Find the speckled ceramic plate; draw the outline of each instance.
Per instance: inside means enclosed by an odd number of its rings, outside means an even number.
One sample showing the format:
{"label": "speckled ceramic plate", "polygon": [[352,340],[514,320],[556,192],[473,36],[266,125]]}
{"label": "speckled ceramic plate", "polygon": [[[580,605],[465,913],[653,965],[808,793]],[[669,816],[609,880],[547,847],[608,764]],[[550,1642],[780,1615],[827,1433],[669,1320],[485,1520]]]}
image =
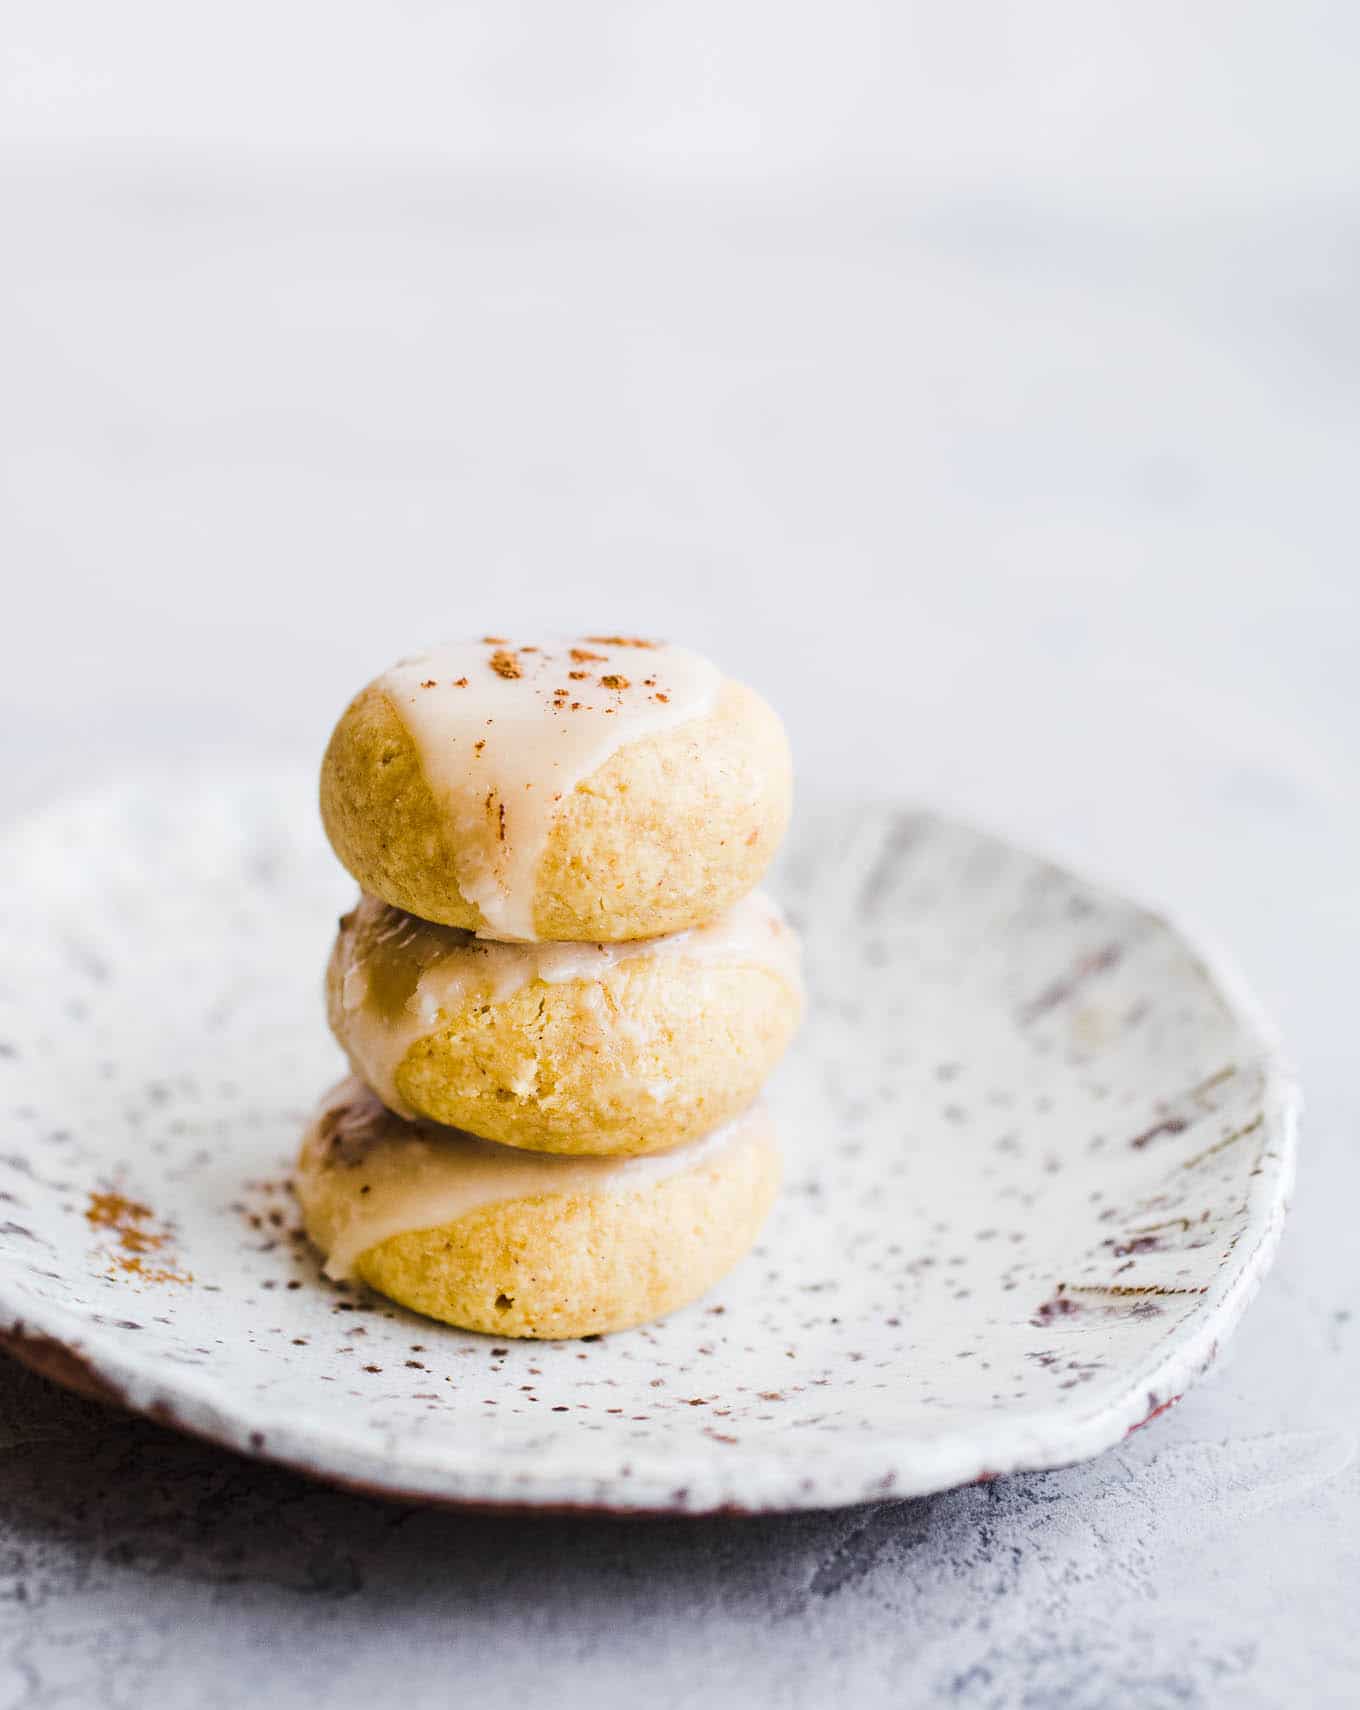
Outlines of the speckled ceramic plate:
{"label": "speckled ceramic plate", "polygon": [[653,1327],[586,1343],[505,1343],[453,1331],[326,1282],[300,1239],[285,1180],[306,1110],[340,1065],[321,1018],[320,973],[337,913],[352,895],[317,831],[310,780],[143,785],[62,806],[19,828],[5,844],[0,976],[0,1329],[12,1350],[59,1379],[234,1447],[340,1482],[452,1502],[703,1512],[826,1506],[915,1493],[1091,1456],[1169,1404],[1208,1363],[1249,1299],[1275,1249],[1293,1169],[1294,1095],[1251,1005],[1165,921],[998,840],[920,812],[877,808],[802,817],[776,885],[806,936],[811,1017],[771,1093],[787,1139],[787,1187],[759,1248],[711,1297]]}

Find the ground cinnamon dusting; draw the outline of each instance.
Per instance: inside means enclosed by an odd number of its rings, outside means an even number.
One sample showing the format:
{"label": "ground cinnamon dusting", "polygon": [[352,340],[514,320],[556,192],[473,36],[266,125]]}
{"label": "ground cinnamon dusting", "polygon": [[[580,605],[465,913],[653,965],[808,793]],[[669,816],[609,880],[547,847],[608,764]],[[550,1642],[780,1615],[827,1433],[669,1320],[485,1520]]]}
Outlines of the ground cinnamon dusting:
{"label": "ground cinnamon dusting", "polygon": [[504,646],[509,645],[507,639],[503,637],[487,635],[482,638],[484,644],[492,646]]}
{"label": "ground cinnamon dusting", "polygon": [[432,679],[421,681],[420,688],[426,688],[436,686],[436,680]]}
{"label": "ground cinnamon dusting", "polygon": [[600,682],[605,688],[618,691],[626,690],[629,686],[629,678],[620,674],[612,673],[601,677]]}
{"label": "ground cinnamon dusting", "polygon": [[585,680],[588,676],[587,672],[583,670],[573,670],[568,673],[569,679],[575,681]]}
{"label": "ground cinnamon dusting", "polygon": [[660,644],[654,641],[643,638],[616,636],[587,636],[586,640],[595,645],[617,647],[633,647],[652,650],[656,649]]}
{"label": "ground cinnamon dusting", "polygon": [[140,1225],[153,1216],[151,1208],[115,1193],[90,1193],[86,1218],[93,1226],[113,1229],[119,1236],[121,1244],[130,1251],[145,1252],[163,1244],[166,1237],[143,1229]]}
{"label": "ground cinnamon dusting", "polygon": [[163,1249],[171,1239],[168,1233],[146,1226],[155,1216],[149,1207],[115,1192],[90,1192],[85,1218],[93,1227],[112,1231],[122,1252],[112,1255],[112,1267],[146,1281],[189,1283],[193,1277],[162,1265],[145,1263],[145,1256]]}
{"label": "ground cinnamon dusting", "polygon": [[172,1282],[187,1285],[194,1281],[190,1273],[176,1271],[162,1265],[149,1265],[136,1255],[114,1257],[114,1266],[122,1272],[136,1276],[139,1280],[154,1283]]}
{"label": "ground cinnamon dusting", "polygon": [[469,679],[465,676],[464,676],[454,680],[454,686],[465,687],[469,685]]}
{"label": "ground cinnamon dusting", "polygon": [[491,669],[503,679],[519,679],[522,675],[520,664],[514,654],[502,649],[494,653],[489,662]]}
{"label": "ground cinnamon dusting", "polygon": [[592,652],[585,648],[575,647],[570,649],[570,658],[578,663],[603,662],[607,656]]}

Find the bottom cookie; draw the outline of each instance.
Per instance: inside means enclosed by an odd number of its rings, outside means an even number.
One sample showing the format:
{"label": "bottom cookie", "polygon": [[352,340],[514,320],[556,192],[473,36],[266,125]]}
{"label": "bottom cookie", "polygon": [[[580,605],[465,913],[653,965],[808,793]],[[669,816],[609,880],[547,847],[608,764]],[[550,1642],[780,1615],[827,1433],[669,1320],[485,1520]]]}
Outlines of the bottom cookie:
{"label": "bottom cookie", "polygon": [[777,1192],[780,1168],[772,1124],[760,1105],[706,1137],[668,1152],[624,1159],[526,1153],[431,1123],[406,1121],[390,1113],[360,1081],[351,1077],[326,1094],[304,1139],[294,1183],[308,1235],[325,1256],[329,1276],[359,1278],[405,1307],[458,1326],[506,1337],[567,1338],[627,1328],[657,1318],[700,1296],[752,1246]]}

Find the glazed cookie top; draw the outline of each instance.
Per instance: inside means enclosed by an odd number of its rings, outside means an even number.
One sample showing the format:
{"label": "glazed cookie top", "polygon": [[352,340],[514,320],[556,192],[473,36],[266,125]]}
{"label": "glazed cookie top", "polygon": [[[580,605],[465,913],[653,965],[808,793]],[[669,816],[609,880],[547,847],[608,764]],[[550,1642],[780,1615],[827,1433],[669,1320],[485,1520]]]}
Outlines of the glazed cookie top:
{"label": "glazed cookie top", "polygon": [[378,682],[414,742],[425,778],[448,815],[459,851],[459,889],[481,911],[485,937],[534,942],[534,881],[558,804],[624,745],[709,714],[715,705],[722,679],[714,664],[688,650],[635,638],[593,636],[575,640],[518,643],[501,637],[446,643],[396,664]]}
{"label": "glazed cookie top", "polygon": [[471,999],[500,1004],[533,980],[555,985],[580,980],[596,983],[618,964],[641,959],[766,968],[801,993],[800,948],[797,936],[769,895],[757,890],[703,926],[648,939],[613,942],[504,943],[480,939],[468,930],[432,924],[366,895],[343,920],[333,953],[332,974],[362,1066],[389,1108],[413,1118],[396,1088],[396,1072],[413,1044],[436,1029],[441,1019]]}
{"label": "glazed cookie top", "polygon": [[532,1153],[503,1146],[428,1121],[408,1122],[392,1114],[360,1080],[348,1076],[324,1097],[303,1142],[295,1188],[326,1256],[325,1273],[338,1280],[351,1275],[360,1255],[394,1235],[446,1225],[483,1205],[538,1196],[630,1192],[698,1165],[719,1153],[768,1133],[768,1118],[759,1104],[701,1139],[659,1154],[621,1158]]}

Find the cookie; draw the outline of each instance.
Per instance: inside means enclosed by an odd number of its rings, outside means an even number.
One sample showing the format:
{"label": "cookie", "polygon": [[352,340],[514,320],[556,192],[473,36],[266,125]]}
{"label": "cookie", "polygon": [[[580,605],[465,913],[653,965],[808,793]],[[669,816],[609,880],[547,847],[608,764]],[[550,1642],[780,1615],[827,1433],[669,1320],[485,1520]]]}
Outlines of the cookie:
{"label": "cookie", "polygon": [[336,854],[366,892],[419,917],[506,941],[621,941],[688,929],[720,913],[759,882],[785,830],[791,802],[791,761],[781,721],[758,695],[687,650],[621,637],[592,637],[574,641],[449,643],[393,667],[353,699],[332,734],[321,772],[321,814]]}
{"label": "cookie", "polygon": [[703,927],[654,939],[606,943],[504,944],[424,921],[367,896],[342,920],[327,974],[328,1020],[353,1069],[394,1112],[412,1119],[423,1117],[511,1146],[566,1153],[641,1154],[689,1141],[722,1124],[751,1103],[795,1032],[802,1008],[798,940],[770,898],[756,891]]}
{"label": "cookie", "polygon": [[308,1232],[335,1278],[357,1277],[404,1306],[453,1325],[506,1337],[564,1338],[624,1329],[661,1316],[703,1294],[751,1248],[774,1199],[779,1177],[778,1151],[767,1115],[759,1105],[700,1141],[662,1154],[626,1159],[562,1157],[508,1149],[432,1123],[409,1123],[389,1112],[366,1087],[351,1077],[326,1095],[304,1140],[294,1183]]}

